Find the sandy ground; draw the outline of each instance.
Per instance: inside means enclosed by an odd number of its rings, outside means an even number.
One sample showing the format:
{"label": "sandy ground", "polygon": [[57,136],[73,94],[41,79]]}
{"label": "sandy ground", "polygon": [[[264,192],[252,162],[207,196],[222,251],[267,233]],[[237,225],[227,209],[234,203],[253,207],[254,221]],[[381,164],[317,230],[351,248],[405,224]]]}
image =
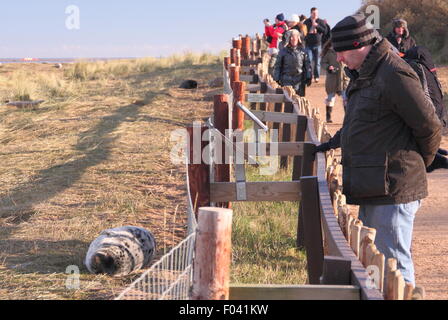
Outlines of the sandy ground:
{"label": "sandy ground", "polygon": [[[426,293],[426,298],[430,300],[444,300],[448,298],[448,194],[444,189],[448,184],[448,171],[440,170],[428,175],[429,189],[430,196],[423,201],[422,207],[417,214],[414,228],[413,245],[413,251],[416,274],[416,279],[417,285],[423,287]],[[313,106],[319,107],[322,120],[325,116],[325,105],[324,100],[326,95],[324,86],[325,80],[323,76],[320,83],[311,85],[307,92],[307,97],[311,102]],[[338,97],[337,103],[334,109],[333,118],[334,124],[329,124],[329,130],[333,134],[341,127],[344,115],[341,98]],[[442,143],[442,147],[448,148],[448,137],[444,137]]]}

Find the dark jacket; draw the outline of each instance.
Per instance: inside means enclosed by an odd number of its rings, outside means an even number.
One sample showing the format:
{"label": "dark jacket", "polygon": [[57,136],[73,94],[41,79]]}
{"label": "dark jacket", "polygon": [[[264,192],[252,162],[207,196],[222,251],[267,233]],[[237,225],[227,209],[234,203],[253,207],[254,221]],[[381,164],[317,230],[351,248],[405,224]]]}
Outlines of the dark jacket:
{"label": "dark jacket", "polygon": [[287,46],[280,51],[278,55],[276,63],[274,69],[273,77],[280,85],[285,86],[291,86],[296,87],[300,85],[301,83],[310,81],[312,77],[311,70],[311,64],[308,56],[304,50],[299,46],[294,48]]}
{"label": "dark jacket", "polygon": [[428,49],[421,46],[416,46],[406,52],[405,59],[411,66],[417,74],[419,76],[422,87],[426,94],[433,104],[437,115],[442,123],[443,127],[447,127],[448,123],[448,116],[446,107],[444,101],[444,96],[441,84],[437,76],[437,72],[430,53]]}
{"label": "dark jacket", "polygon": [[398,43],[397,36],[393,30],[387,37],[387,40],[396,48],[403,54],[407,51],[415,46],[416,44],[415,40],[410,36],[408,32],[405,32],[405,33],[400,44]]}
{"label": "dark jacket", "polygon": [[322,43],[322,38],[328,39],[328,35],[330,31],[329,27],[328,26],[325,22],[324,20],[318,18],[316,21],[317,25],[318,23],[317,29],[317,33],[314,34],[309,32],[312,30],[312,22],[310,17],[309,19],[305,20],[304,23],[307,27],[308,31],[308,33],[305,39],[306,45],[306,47],[321,46],[323,42]]}
{"label": "dark jacket", "polygon": [[350,85],[347,90],[348,101],[343,126],[340,133],[340,139],[342,151],[343,177],[343,190],[349,204],[368,205],[401,204],[423,199],[428,195],[426,169],[433,161],[441,141],[441,124],[430,103],[426,98],[416,74],[408,64],[391,50],[391,45],[385,38],[375,44],[363,64],[359,72],[352,72]]}
{"label": "dark jacket", "polygon": [[[326,70],[327,74],[325,83],[326,93],[329,94],[336,93],[340,93],[346,90],[349,82],[349,78],[346,74],[344,70],[344,65],[337,61],[337,55],[334,49],[330,48],[325,52],[323,53],[322,62],[322,68]],[[332,73],[327,69],[331,66],[335,67]]]}

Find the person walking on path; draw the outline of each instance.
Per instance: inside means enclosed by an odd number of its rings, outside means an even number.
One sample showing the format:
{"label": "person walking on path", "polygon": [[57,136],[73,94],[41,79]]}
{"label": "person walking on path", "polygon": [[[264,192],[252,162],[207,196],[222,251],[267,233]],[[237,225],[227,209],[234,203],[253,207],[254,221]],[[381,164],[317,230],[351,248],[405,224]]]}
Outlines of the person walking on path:
{"label": "person walking on path", "polygon": [[[305,43],[305,39],[307,35],[308,31],[307,26],[300,21],[300,17],[297,14],[293,14],[289,20],[287,21],[288,31],[294,29],[299,31],[301,36],[300,43],[303,44]],[[281,49],[282,49],[286,46],[287,46],[289,42],[289,38],[286,36],[291,34],[287,32],[286,31],[283,35],[283,39],[280,50]]]}
{"label": "person walking on path", "polygon": [[312,79],[310,62],[308,57],[301,45],[301,39],[300,32],[294,29],[287,32],[290,33],[288,45],[280,51],[274,68],[273,79],[282,86],[292,86],[298,95],[305,96],[301,89],[304,84],[310,85]]}
{"label": "person walking on path", "polygon": [[392,21],[393,29],[387,37],[388,41],[397,48],[400,53],[400,57],[404,57],[405,53],[416,45],[416,43],[412,36],[410,36],[408,25],[406,21],[402,19],[396,19]]}
{"label": "person walking on path", "polygon": [[[342,152],[343,176],[343,192],[346,196],[348,204],[359,205],[359,218],[365,226],[377,229],[376,245],[386,258],[395,258],[405,281],[415,286],[414,266],[411,253],[412,235],[415,216],[421,205],[421,201],[428,196],[428,188],[426,170],[433,162],[441,141],[441,124],[430,102],[426,98],[417,75],[407,63],[391,50],[391,44],[380,36],[367,21],[363,13],[343,18],[332,30],[331,36],[333,47],[337,54],[337,61],[346,64],[351,81],[347,90],[347,101],[346,112],[342,128],[328,143],[333,146],[340,145]],[[317,151],[322,151],[323,146],[319,146]]]}
{"label": "person walking on path", "polygon": [[337,55],[332,46],[331,41],[327,41],[323,48],[322,55],[322,65],[323,69],[327,71],[325,85],[327,96],[325,101],[326,105],[326,123],[332,123],[332,116],[333,108],[335,105],[337,95],[341,95],[344,101],[343,105],[346,106],[346,90],[348,86],[350,79],[346,74],[344,70],[345,66],[341,63],[337,61]]}
{"label": "person walking on path", "polygon": [[276,16],[274,25],[270,24],[268,19],[264,19],[265,29],[265,34],[268,44],[269,42],[268,55],[271,57],[269,65],[269,73],[272,74],[279,51],[278,47],[283,35],[288,29],[286,23],[284,22],[285,18],[283,13]]}
{"label": "person walking on path", "polygon": [[311,60],[313,65],[313,75],[316,83],[319,82],[320,74],[321,63],[322,41],[322,37],[325,37],[328,33],[330,31],[328,26],[325,21],[319,18],[319,13],[317,8],[313,7],[311,10],[311,16],[304,23],[307,27],[308,32],[305,39],[306,45],[306,49],[307,53]]}

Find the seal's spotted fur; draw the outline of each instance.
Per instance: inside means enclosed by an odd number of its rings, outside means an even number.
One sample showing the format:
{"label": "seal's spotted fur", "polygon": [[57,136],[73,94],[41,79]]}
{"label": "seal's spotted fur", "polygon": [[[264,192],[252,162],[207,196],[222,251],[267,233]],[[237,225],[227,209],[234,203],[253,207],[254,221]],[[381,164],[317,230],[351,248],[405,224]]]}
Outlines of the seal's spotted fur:
{"label": "seal's spotted fur", "polygon": [[105,230],[91,243],[85,259],[85,265],[90,272],[96,274],[104,273],[115,276],[122,276],[145,267],[150,263],[154,254],[156,245],[154,237],[151,232],[139,227],[126,226],[118,228]]}

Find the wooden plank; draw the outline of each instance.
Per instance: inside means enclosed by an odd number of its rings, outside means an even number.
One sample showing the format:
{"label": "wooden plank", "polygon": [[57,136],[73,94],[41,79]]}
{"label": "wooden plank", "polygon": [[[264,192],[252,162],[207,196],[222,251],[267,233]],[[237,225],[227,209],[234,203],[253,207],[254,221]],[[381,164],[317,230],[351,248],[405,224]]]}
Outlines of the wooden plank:
{"label": "wooden plank", "polygon": [[250,72],[255,70],[255,67],[251,66],[242,66],[241,68],[241,72],[246,73],[250,73]]}
{"label": "wooden plank", "polygon": [[253,82],[254,80],[254,75],[240,75],[240,81],[249,82]]}
{"label": "wooden plank", "polygon": [[[229,127],[229,103],[227,95],[214,95],[214,117],[213,122],[215,127],[222,135],[226,135],[226,131]],[[215,179],[214,181],[219,182],[230,182],[230,164],[229,159],[225,159],[226,149],[224,142],[221,149],[222,150],[215,150],[215,156],[218,155],[218,163],[221,164],[216,164]],[[218,203],[217,206],[219,207],[230,208],[232,204],[228,203]]]}
{"label": "wooden plank", "polygon": [[397,260],[392,258],[387,259],[385,279],[386,279],[385,284],[385,298],[388,300],[393,300],[394,298],[394,288],[395,272],[397,269]]}
{"label": "wooden plank", "polygon": [[195,210],[196,215],[199,207],[206,207],[210,205],[210,166],[205,163],[201,152],[208,146],[208,142],[201,140],[204,133],[208,128],[202,124],[200,127],[192,126],[186,128],[189,135],[188,148],[189,161],[188,168],[189,186],[190,188],[191,200]]}
{"label": "wooden plank", "polygon": [[305,240],[304,242],[307,256],[307,265],[309,281],[310,284],[320,284],[320,278],[323,272],[323,262],[324,258],[321,220],[317,177],[302,177],[300,181],[302,194],[307,195],[301,199],[302,207],[302,212],[300,213],[303,220],[303,229]]}
{"label": "wooden plank", "polygon": [[[282,142],[290,142],[291,140],[291,125],[289,124],[283,124],[283,127]],[[290,158],[286,156],[282,156],[280,160],[280,167],[283,169],[288,169],[289,164],[289,160]],[[284,112],[287,113],[292,114],[293,112],[293,107],[292,103],[288,102],[284,102]]]}
{"label": "wooden plank", "polygon": [[260,91],[261,89],[261,85],[259,84],[248,84],[246,88],[247,91]]}
{"label": "wooden plank", "polygon": [[404,300],[412,300],[413,293],[414,289],[414,286],[410,283],[406,283],[404,293]]}
{"label": "wooden plank", "polygon": [[258,58],[260,59],[250,60],[243,59],[241,62],[241,66],[251,66],[256,65],[260,63],[262,63],[262,58]]}
{"label": "wooden plank", "polygon": [[353,286],[315,285],[292,286],[282,285],[272,285],[268,286],[264,285],[230,285],[230,300],[360,300],[360,291],[359,287]]}
{"label": "wooden plank", "polygon": [[322,280],[322,284],[329,285],[350,285],[351,267],[352,263],[350,259],[340,257],[324,256],[324,262]]}
{"label": "wooden plank", "polygon": [[360,220],[356,220],[352,227],[350,239],[351,239],[350,244],[356,257],[359,259],[359,246],[361,242],[361,237],[362,221]]}
{"label": "wooden plank", "polygon": [[[276,112],[260,111],[252,111],[261,121],[266,122],[282,123],[297,124],[299,123],[299,116],[292,114],[288,114]],[[247,116],[245,116],[246,121],[251,119]]]}
{"label": "wooden plank", "polygon": [[[307,128],[308,120],[305,116],[298,116],[297,121],[297,127],[295,139],[295,142],[304,142]],[[303,248],[304,246],[303,220],[301,216],[302,208],[302,202],[299,205],[299,212],[297,230],[297,238],[296,242],[298,248]],[[295,181],[299,180],[302,175],[303,155],[294,157],[293,162],[293,167],[292,180]]]}
{"label": "wooden plank", "polygon": [[303,156],[304,150],[304,142],[281,142],[279,143],[257,143],[259,144],[251,143],[245,143],[244,146],[245,153],[254,156],[256,156],[252,154],[248,151],[258,150],[256,155],[261,156]]}
{"label": "wooden plank", "polygon": [[247,94],[246,93],[245,100],[249,102],[266,103],[283,103],[287,102],[286,98],[285,98],[284,94],[249,94],[251,93]]}
{"label": "wooden plank", "polygon": [[[301,201],[301,194],[300,181],[293,181],[291,182],[250,182],[246,183],[247,201],[255,202],[262,201]],[[210,186],[210,194],[212,202],[238,202],[236,192],[236,183],[212,183]]]}
{"label": "wooden plank", "polygon": [[361,228],[360,237],[360,242],[359,255],[359,259],[363,264],[366,268],[368,265],[366,264],[365,255],[367,247],[369,244],[373,244],[375,242],[376,234],[376,230],[372,228],[369,228],[364,226]]}
{"label": "wooden plank", "polygon": [[401,270],[395,270],[393,273],[393,296],[392,294],[393,300],[404,300],[405,281],[400,271]]}

